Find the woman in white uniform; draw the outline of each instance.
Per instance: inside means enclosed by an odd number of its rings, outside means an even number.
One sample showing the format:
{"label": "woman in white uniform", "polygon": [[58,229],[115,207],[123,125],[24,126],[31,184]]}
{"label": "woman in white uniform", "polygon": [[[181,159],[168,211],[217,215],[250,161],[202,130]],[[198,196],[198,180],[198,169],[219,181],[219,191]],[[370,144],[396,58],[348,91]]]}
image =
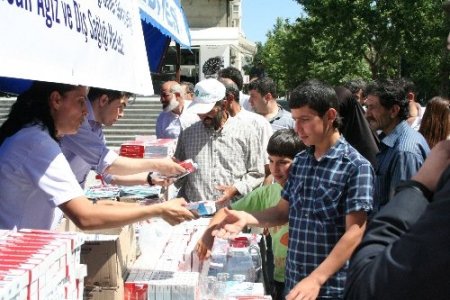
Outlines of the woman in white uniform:
{"label": "woman in white uniform", "polygon": [[116,227],[159,215],[172,225],[196,217],[185,206],[187,202],[183,199],[175,199],[164,203],[148,206],[110,201],[101,201],[95,204],[86,198],[60,148],[58,142],[61,137],[67,134],[75,134],[82,123],[87,113],[86,106],[88,87],[44,82],[35,82],[28,90],[19,96],[12,107],[8,118],[0,128],[0,229],[27,228],[51,229],[52,225],[57,223],[55,219],[55,208],[59,207],[80,229],[92,229]]}

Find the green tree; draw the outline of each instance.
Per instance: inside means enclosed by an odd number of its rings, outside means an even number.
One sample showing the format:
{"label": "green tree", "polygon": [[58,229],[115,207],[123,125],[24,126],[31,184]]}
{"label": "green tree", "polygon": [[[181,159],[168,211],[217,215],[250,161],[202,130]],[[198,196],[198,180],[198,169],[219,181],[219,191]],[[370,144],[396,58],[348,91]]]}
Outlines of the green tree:
{"label": "green tree", "polygon": [[278,20],[273,29],[269,32],[267,42],[260,49],[263,62],[270,76],[276,78],[283,88],[289,89],[306,79],[315,78],[334,84],[338,84],[351,78],[360,77],[367,80],[389,78],[408,77],[415,82],[425,99],[437,94],[448,95],[449,79],[449,54],[445,49],[446,39],[450,22],[441,9],[442,1],[430,0],[325,0],[321,1],[305,0],[296,0],[304,7],[305,15],[300,17],[292,24]]}

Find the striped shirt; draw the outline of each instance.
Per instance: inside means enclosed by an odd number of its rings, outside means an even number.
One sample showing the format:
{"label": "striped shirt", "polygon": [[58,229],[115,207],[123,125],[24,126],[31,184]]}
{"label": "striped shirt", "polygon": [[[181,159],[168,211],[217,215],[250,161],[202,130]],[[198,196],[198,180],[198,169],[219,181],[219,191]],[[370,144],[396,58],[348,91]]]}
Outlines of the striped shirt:
{"label": "striped shirt", "polygon": [[[320,160],[316,160],[312,148],[300,152],[295,159],[287,182],[281,196],[289,202],[289,239],[288,254],[286,262],[286,289],[290,290],[300,281],[312,273],[325,259],[345,232],[346,228],[346,215],[352,212],[363,211],[368,212],[372,210],[372,203],[374,172],[370,163],[341,137]],[[328,279],[322,287],[319,295],[320,299],[342,299],[348,262],[341,269]]]}
{"label": "striped shirt", "polygon": [[401,121],[394,129],[394,130],[382,139],[380,145],[380,151],[376,156],[377,162],[375,170],[376,174],[374,202],[374,208],[379,209],[392,199],[396,187],[400,181],[410,179],[420,168],[427,156],[430,150],[426,141],[422,135],[410,127],[406,121]]}
{"label": "striped shirt", "polygon": [[230,116],[221,130],[217,131],[205,127],[201,121],[195,123],[181,132],[178,141],[175,157],[180,160],[193,159],[198,165],[198,170],[180,180],[181,187],[178,196],[183,197],[188,201],[196,202],[206,200],[215,200],[221,196],[215,186],[220,185],[234,186],[241,195],[245,195],[262,183],[264,175],[263,155],[266,151],[261,147],[256,131],[247,123]]}
{"label": "striped shirt", "polygon": [[268,142],[273,133],[273,130],[271,125],[266,118],[259,114],[241,109],[241,111],[236,114],[235,117],[236,118],[243,121],[249,123],[256,130],[258,137],[259,142],[262,148],[265,153],[264,158],[264,164],[269,164],[269,159],[268,155],[265,150],[267,150]]}

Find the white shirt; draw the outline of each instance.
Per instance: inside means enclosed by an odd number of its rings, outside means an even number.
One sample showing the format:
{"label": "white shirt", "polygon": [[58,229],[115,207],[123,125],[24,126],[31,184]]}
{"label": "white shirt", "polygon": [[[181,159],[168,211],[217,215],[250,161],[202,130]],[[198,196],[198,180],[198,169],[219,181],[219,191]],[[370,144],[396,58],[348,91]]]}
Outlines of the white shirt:
{"label": "white shirt", "polygon": [[418,114],[416,118],[415,118],[413,122],[410,126],[415,130],[418,131],[420,127],[423,116],[426,108],[421,106],[418,104],[417,103]]}
{"label": "white shirt", "polygon": [[[183,110],[181,115],[176,114],[171,111],[161,112],[157,119],[156,126],[156,135],[159,140],[164,138],[169,139],[177,139],[181,132],[183,130],[200,120],[197,114],[190,113]],[[191,101],[185,101],[184,110],[189,105]]]}
{"label": "white shirt", "polygon": [[260,142],[261,148],[264,154],[264,164],[268,164],[269,160],[267,152],[267,148],[268,142],[273,133],[272,126],[267,119],[260,115],[243,109],[234,117],[251,125],[257,131],[258,137],[258,141]]}
{"label": "white shirt", "polygon": [[254,110],[249,101],[250,96],[246,94],[242,93],[242,91],[240,91],[239,102],[242,108],[248,111],[253,112],[254,112]]}
{"label": "white shirt", "polygon": [[57,224],[55,209],[60,205],[74,198],[83,196],[83,192],[74,175],[57,142],[51,138],[47,131],[43,129],[38,125],[22,129],[11,137],[7,138],[0,147],[0,228],[4,229],[23,228],[52,229],[52,224]]}

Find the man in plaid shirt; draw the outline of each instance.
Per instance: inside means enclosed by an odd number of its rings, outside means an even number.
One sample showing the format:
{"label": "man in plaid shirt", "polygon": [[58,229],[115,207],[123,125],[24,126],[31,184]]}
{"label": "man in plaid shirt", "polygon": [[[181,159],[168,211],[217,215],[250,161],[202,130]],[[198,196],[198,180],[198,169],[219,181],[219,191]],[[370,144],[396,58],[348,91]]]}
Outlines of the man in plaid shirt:
{"label": "man in plaid shirt", "polygon": [[348,261],[353,251],[361,240],[366,224],[368,212],[372,210],[374,172],[369,162],[363,157],[340,135],[338,128],[340,121],[337,110],[337,98],[333,88],[317,81],[310,81],[299,86],[293,91],[289,102],[297,133],[308,149],[299,153],[295,158],[288,180],[284,188],[278,205],[261,212],[249,214],[241,211],[227,210],[228,217],[213,234],[220,237],[235,236],[245,225],[254,225],[263,227],[280,225],[289,221],[289,240],[285,279],[287,299],[342,299],[346,276]]}
{"label": "man in plaid shirt", "polygon": [[207,200],[215,200],[218,206],[228,205],[233,198],[246,194],[261,184],[264,178],[264,163],[263,158],[264,152],[255,129],[247,123],[230,116],[225,107],[226,87],[216,79],[211,78],[203,80],[196,84],[194,91],[194,99],[186,112],[198,114],[200,121],[187,128],[180,134],[174,156],[179,160],[191,159],[198,164],[198,169],[177,182],[176,186],[181,187],[178,196],[183,197],[188,201],[193,202]]}

